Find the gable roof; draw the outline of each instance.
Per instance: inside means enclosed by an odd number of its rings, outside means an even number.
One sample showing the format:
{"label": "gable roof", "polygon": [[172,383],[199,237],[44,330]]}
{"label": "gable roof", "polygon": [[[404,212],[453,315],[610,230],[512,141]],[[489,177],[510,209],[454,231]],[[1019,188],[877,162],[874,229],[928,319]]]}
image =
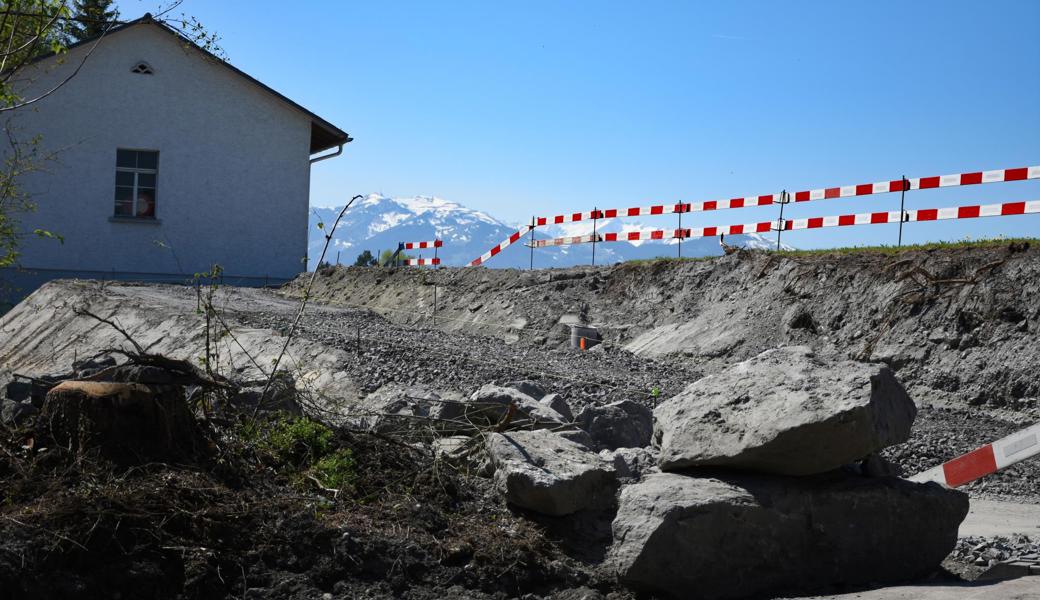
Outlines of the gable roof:
{"label": "gable roof", "polygon": [[[177,31],[160,21],[154,19],[149,12],[140,18],[117,25],[109,29],[106,33],[81,40],[68,46],[69,49],[94,42],[103,36],[111,36],[136,25],[151,24],[189,44],[195,49],[274,97],[309,117],[311,121],[311,134],[310,153],[314,154],[353,141],[350,135],[314,113],[200,46]],[[54,54],[50,53],[39,57],[35,60],[41,60]]]}

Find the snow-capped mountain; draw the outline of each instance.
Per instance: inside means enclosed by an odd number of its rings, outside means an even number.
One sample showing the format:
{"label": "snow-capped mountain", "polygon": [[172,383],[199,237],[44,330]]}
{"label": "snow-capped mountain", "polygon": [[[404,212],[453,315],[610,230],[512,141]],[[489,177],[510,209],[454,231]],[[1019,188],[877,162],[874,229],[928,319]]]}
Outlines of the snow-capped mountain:
{"label": "snow-capped mountain", "polygon": [[[400,242],[442,239],[445,245],[437,251],[444,266],[464,266],[526,225],[508,224],[485,213],[437,197],[392,198],[372,193],[350,207],[337,228],[326,256],[326,262],[335,263],[350,264],[366,249],[377,257],[383,250],[395,250]],[[626,260],[678,255],[677,240],[662,242],[651,241],[596,244],[596,264],[604,264]],[[592,258],[591,243],[534,250],[534,267],[563,267],[590,263]],[[340,208],[312,208],[308,252],[313,270],[324,244],[326,231],[331,229]],[[636,220],[604,219],[596,223],[596,232],[623,232],[674,227],[671,222],[655,216],[653,224]],[[518,243],[507,248],[485,265],[492,268],[527,268],[530,260],[530,249]],[[695,238],[682,241],[682,257],[696,257],[722,254],[716,238]],[[539,239],[592,233],[592,223],[579,222],[538,228],[534,236]],[[772,248],[774,243],[756,233],[725,239],[731,245],[758,248]],[[433,250],[409,251],[412,256],[427,258],[433,256]]]}

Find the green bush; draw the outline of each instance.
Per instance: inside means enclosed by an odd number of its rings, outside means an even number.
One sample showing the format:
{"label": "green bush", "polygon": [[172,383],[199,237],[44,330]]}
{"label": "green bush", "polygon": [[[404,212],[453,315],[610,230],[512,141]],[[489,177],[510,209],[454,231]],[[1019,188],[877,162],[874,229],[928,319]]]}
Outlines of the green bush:
{"label": "green bush", "polygon": [[351,449],[337,446],[334,431],[321,423],[305,417],[285,416],[272,422],[248,421],[239,425],[238,434],[243,440],[272,455],[279,461],[278,470],[301,488],[310,485],[314,479],[324,488],[340,490],[352,485],[356,477],[356,462]]}
{"label": "green bush", "polygon": [[281,460],[299,465],[311,465],[332,451],[333,431],[321,423],[305,417],[286,417],[277,422],[267,436],[266,444]]}
{"label": "green bush", "polygon": [[317,461],[311,470],[311,474],[316,478],[323,487],[340,490],[352,484],[356,475],[356,464],[350,449],[343,448],[335,451]]}

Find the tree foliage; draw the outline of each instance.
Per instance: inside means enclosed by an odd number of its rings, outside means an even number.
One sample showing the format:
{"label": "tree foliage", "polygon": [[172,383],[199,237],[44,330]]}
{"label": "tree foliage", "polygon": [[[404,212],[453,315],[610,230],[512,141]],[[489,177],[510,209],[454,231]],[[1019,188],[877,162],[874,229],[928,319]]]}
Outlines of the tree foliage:
{"label": "tree foliage", "polygon": [[73,7],[73,18],[69,20],[65,29],[66,43],[73,43],[96,37],[105,32],[109,26],[119,18],[119,11],[112,6],[114,0],[75,0]]}
{"label": "tree foliage", "polygon": [[[10,112],[27,102],[12,85],[26,66],[39,56],[50,53],[61,53],[64,49],[62,30],[63,19],[70,14],[65,2],[57,0],[3,0],[0,5],[0,114]],[[30,197],[19,184],[25,175],[42,170],[54,156],[41,150],[39,136],[28,134],[23,137],[8,117],[2,124],[3,159],[0,163],[0,268],[10,266],[16,262],[20,240],[29,234],[60,239],[60,237],[42,229],[25,232],[19,225],[19,216],[35,209]]]}
{"label": "tree foliage", "polygon": [[23,100],[13,88],[12,83],[27,64],[39,56],[49,53],[61,53],[64,49],[62,26],[70,12],[65,2],[57,0],[3,0],[0,4],[0,40],[2,47],[0,54],[0,110],[9,110],[19,105]]}
{"label": "tree foliage", "polygon": [[360,254],[359,254],[354,264],[354,266],[364,267],[377,266],[378,262],[369,250],[365,250]]}

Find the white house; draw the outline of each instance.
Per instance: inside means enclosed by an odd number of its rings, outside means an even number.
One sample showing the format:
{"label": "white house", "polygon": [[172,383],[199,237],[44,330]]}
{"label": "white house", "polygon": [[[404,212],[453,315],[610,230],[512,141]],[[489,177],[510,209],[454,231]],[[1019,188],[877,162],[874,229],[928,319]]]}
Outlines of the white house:
{"label": "white house", "polygon": [[42,148],[57,151],[56,162],[22,182],[39,208],[20,218],[27,232],[40,227],[63,237],[65,242],[31,236],[23,238],[19,269],[0,272],[0,276],[27,292],[49,279],[71,277],[182,281],[219,263],[226,283],[257,284],[285,281],[305,269],[310,173],[313,162],[339,153],[351,139],[345,132],[248,75],[189,42],[173,30],[147,16],[110,30],[102,39],[82,41],[60,57],[52,56],[36,61],[25,97],[54,86],[82,64],[81,71],[59,90],[31,106],[13,111],[12,123],[21,137],[40,135]]}

